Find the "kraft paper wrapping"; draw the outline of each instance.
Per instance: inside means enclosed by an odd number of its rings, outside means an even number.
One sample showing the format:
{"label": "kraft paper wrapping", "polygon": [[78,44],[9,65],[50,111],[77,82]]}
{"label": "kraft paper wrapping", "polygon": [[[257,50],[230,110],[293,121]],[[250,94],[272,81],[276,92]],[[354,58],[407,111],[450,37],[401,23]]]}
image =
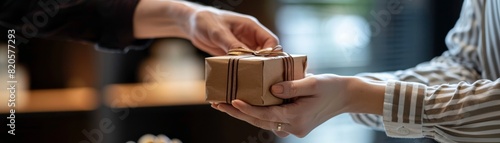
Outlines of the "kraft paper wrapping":
{"label": "kraft paper wrapping", "polygon": [[[270,91],[270,87],[274,84],[284,81],[285,67],[284,56],[273,57],[251,56],[246,55],[244,56],[224,56],[205,58],[206,96],[206,101],[213,102],[226,103],[231,102],[231,99],[239,99],[252,105],[261,106],[278,105],[283,103],[283,100],[274,96]],[[293,74],[291,77],[295,80],[304,78],[306,66],[307,58],[305,55],[291,55],[293,59],[293,72],[288,72]],[[234,72],[229,71],[230,66],[228,66],[231,58],[238,58],[237,65],[233,71],[237,71],[236,75],[230,74]],[[235,97],[228,97],[228,90],[232,90],[229,92],[236,92]],[[232,88],[229,86],[235,86],[236,88]]]}

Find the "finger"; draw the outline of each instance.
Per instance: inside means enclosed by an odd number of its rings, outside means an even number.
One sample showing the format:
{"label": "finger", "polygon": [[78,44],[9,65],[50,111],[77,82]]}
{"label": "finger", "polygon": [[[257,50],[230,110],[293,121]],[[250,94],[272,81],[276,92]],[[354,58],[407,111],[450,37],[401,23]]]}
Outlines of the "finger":
{"label": "finger", "polygon": [[258,45],[263,47],[261,48],[273,48],[279,45],[279,40],[275,34],[274,34],[268,29],[259,23],[257,23],[258,27],[256,27],[257,31],[255,36],[258,41],[256,41],[260,44]]}
{"label": "finger", "polygon": [[248,25],[251,27],[249,28],[254,30],[256,31],[250,33],[254,33],[254,38],[258,48],[273,48],[279,45],[279,40],[277,36],[267,28],[260,23],[260,22],[255,19],[256,20],[250,20],[250,22]]}
{"label": "finger", "polygon": [[255,118],[261,119],[262,120],[276,122],[286,123],[290,123],[287,118],[286,115],[288,115],[284,112],[287,110],[280,106],[273,106],[263,107],[253,106],[246,103],[240,100],[233,100],[232,103],[233,106],[240,111]]}
{"label": "finger", "polygon": [[234,18],[230,18],[232,24],[232,31],[241,35],[246,35],[242,37],[238,37],[241,41],[249,46],[251,45],[254,47],[250,47],[255,50],[259,50],[265,48],[272,48],[278,45],[279,45],[279,41],[276,35],[267,28],[260,23],[257,19],[251,16],[244,15],[238,14],[234,14]]}
{"label": "finger", "polygon": [[310,76],[305,78],[297,80],[291,81],[287,81],[275,84],[271,87],[271,92],[277,97],[285,99],[288,99],[296,97],[313,95],[317,93],[316,88],[317,80],[314,76]]}
{"label": "finger", "polygon": [[215,45],[213,46],[217,46],[227,52],[230,49],[232,49],[240,47],[244,48],[248,48],[247,46],[237,39],[234,35],[229,29],[225,28],[219,28],[219,30],[216,30],[212,32],[210,36],[212,41]]}
{"label": "finger", "polygon": [[[220,111],[224,112],[235,118],[248,122],[248,123],[260,128],[268,130],[276,130],[277,128],[277,123],[275,122],[266,121],[255,118],[251,116],[247,115],[235,108],[230,105],[223,104],[219,104],[217,107]],[[282,129],[284,129],[284,126],[288,124],[282,124]]]}
{"label": "finger", "polygon": [[210,103],[212,108],[217,109],[215,110],[220,110],[216,107],[220,104],[216,103]]}
{"label": "finger", "polygon": [[192,40],[193,45],[199,49],[206,52],[211,55],[216,56],[218,56],[225,55],[227,52],[220,48],[218,48],[215,46],[208,46],[210,45],[205,43],[198,40]]}
{"label": "finger", "polygon": [[279,131],[273,130],[273,133],[279,137],[282,138],[286,137],[290,134],[288,133],[283,131]]}

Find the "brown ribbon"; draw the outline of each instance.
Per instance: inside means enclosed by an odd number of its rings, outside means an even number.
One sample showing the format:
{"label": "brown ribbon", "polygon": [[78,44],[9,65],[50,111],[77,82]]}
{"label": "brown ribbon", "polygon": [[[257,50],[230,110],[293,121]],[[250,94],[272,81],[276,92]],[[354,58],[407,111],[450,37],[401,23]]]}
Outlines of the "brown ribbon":
{"label": "brown ribbon", "polygon": [[[282,47],[279,45],[273,48],[267,48],[255,51],[253,50],[240,47],[241,48],[231,49],[229,50],[228,55],[235,56],[240,56],[240,57],[235,57],[231,57],[228,62],[227,80],[226,95],[226,103],[230,104],[232,100],[236,99],[237,90],[238,76],[238,71],[239,59],[246,58],[254,56],[273,57],[282,56],[284,68],[284,72],[283,77],[284,81],[288,81],[293,80],[294,76],[294,61],[291,55],[287,53],[282,51]],[[284,103],[288,103],[292,100],[286,99],[285,98]],[[250,55],[242,57],[240,55]]]}
{"label": "brown ribbon", "polygon": [[236,49],[231,49],[228,51],[228,55],[238,56],[241,55],[250,55],[267,57],[272,56],[289,56],[288,54],[282,51],[284,49],[279,45],[275,46],[277,47],[271,48],[266,48],[259,50],[256,51],[249,49],[241,47],[235,48]]}

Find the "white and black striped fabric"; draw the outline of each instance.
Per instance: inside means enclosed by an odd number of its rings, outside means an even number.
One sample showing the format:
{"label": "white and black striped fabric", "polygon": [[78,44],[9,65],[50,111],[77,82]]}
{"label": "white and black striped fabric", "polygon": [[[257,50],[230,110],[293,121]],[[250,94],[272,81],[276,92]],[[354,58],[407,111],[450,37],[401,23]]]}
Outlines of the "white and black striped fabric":
{"label": "white and black striped fabric", "polygon": [[500,142],[500,7],[500,0],[465,0],[460,17],[453,29],[451,29],[445,40],[449,50],[430,61],[409,69],[388,73],[365,73],[357,75],[376,81],[382,81],[387,83],[384,101],[383,116],[351,113],[352,118],[357,122],[368,126],[383,130],[391,137],[408,138],[420,138],[425,137],[432,138],[439,142],[472,142],[476,143],[489,142]]}

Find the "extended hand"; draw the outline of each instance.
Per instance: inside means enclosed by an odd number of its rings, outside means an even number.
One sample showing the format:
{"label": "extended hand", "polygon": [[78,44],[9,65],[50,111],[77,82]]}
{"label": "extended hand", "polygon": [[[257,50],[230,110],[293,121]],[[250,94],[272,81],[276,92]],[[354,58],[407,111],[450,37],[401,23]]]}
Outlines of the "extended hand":
{"label": "extended hand", "polygon": [[211,8],[205,8],[200,10],[199,10],[193,14],[190,20],[190,38],[194,45],[205,51],[206,51],[214,55],[222,55],[227,53],[228,49],[242,47],[257,50],[265,48],[278,46],[278,41],[276,36],[263,26],[253,17],[232,12]]}
{"label": "extended hand", "polygon": [[200,5],[185,1],[170,1],[148,0],[141,0],[134,15],[134,34],[136,38],[180,37],[191,40],[196,47],[212,55],[225,55],[229,49],[240,47],[256,50],[264,48],[273,47],[279,44],[277,37],[253,17],[228,11]]}

